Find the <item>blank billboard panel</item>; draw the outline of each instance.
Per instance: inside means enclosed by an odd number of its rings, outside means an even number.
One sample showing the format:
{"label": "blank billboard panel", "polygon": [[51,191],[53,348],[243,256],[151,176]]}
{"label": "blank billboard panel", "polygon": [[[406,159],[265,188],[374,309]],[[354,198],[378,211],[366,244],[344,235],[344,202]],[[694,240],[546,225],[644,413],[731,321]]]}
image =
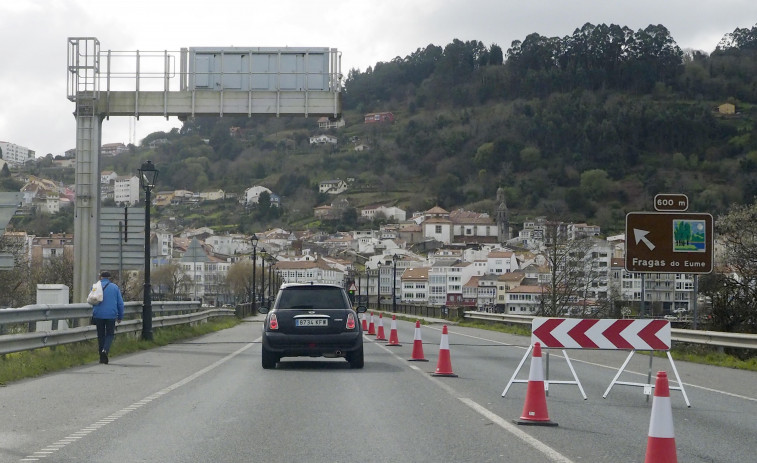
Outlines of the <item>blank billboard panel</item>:
{"label": "blank billboard panel", "polygon": [[196,48],[189,48],[189,64],[188,77],[189,89],[205,90],[280,91],[330,91],[330,71],[337,63],[330,63],[335,50],[327,48],[241,48],[237,47],[225,48]]}

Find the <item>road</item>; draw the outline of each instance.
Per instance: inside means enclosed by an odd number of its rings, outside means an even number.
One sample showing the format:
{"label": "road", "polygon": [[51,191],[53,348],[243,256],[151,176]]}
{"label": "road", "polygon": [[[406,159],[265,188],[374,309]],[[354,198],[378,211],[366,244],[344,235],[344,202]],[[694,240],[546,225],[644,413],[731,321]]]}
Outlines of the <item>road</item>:
{"label": "road", "polygon": [[[451,364],[457,378],[433,377],[442,336],[440,323],[421,328],[426,362],[410,362],[414,323],[397,322],[401,347],[390,347],[366,335],[364,370],[351,370],[343,359],[284,359],[275,370],[263,370],[260,365],[260,320],[253,319],[233,328],[182,343],[113,358],[109,365],[92,364],[0,387],[0,461],[99,462],[226,462],[249,461],[286,462],[577,462],[643,462],[651,407],[641,387],[616,385],[604,400],[602,395],[628,353],[605,351],[567,351],[589,399],[584,401],[576,385],[551,384],[547,400],[549,416],[559,427],[516,426],[512,421],[521,415],[527,385],[514,383],[504,399],[501,394],[525,352],[529,338],[450,325]],[[679,462],[754,462],[754,437],[757,431],[757,373],[676,362],[692,406],[688,409],[679,390],[670,392]],[[649,357],[636,353],[620,380],[644,383],[649,369]],[[559,351],[549,355],[550,380],[573,379]],[[666,370],[673,377],[666,358],[654,358],[653,371]],[[528,361],[517,378],[528,379]]]}

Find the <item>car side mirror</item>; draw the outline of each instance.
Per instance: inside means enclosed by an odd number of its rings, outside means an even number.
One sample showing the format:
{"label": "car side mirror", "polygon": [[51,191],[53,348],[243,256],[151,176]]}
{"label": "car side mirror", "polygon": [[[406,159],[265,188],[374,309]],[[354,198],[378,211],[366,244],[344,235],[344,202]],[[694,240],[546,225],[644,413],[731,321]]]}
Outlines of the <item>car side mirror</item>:
{"label": "car side mirror", "polygon": [[269,312],[270,308],[266,306],[262,306],[258,307],[258,312],[262,314],[266,314]]}
{"label": "car side mirror", "polygon": [[363,305],[360,305],[356,307],[356,312],[359,313],[364,313],[367,311],[367,307]]}

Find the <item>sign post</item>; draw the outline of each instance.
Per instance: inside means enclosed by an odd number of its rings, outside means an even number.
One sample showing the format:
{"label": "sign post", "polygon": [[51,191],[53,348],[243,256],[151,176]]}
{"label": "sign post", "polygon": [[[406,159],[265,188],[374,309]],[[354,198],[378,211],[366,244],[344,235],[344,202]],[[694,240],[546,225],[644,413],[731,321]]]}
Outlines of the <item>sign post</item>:
{"label": "sign post", "polygon": [[628,272],[647,273],[679,273],[702,274],[711,273],[713,266],[713,219],[711,214],[676,212],[632,212],[626,215],[626,244],[625,267]]}

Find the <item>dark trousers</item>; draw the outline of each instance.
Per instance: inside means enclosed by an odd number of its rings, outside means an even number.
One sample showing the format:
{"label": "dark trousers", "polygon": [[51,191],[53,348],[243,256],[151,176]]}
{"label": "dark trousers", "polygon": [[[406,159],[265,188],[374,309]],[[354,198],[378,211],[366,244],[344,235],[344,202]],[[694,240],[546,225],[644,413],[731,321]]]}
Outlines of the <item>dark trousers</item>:
{"label": "dark trousers", "polygon": [[102,352],[104,350],[107,354],[109,351],[115,336],[115,319],[107,319],[93,318],[93,321],[96,326],[98,341],[98,352]]}

